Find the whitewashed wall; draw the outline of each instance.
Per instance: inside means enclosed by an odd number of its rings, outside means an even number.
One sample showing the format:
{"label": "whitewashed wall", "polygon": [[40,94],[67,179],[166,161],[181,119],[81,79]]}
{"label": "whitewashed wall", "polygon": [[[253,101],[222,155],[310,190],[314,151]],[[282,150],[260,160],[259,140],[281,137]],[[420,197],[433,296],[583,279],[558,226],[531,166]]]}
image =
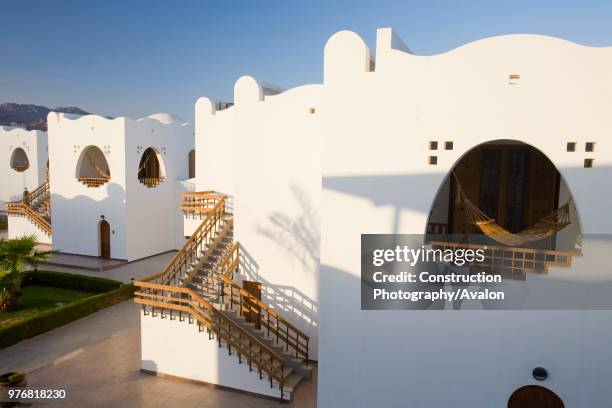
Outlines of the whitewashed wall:
{"label": "whitewashed wall", "polygon": [[[187,154],[193,145],[193,129],[168,115],[160,114],[136,121],[128,118],[108,119],[93,115],[78,117],[62,114],[50,113],[48,119],[50,142],[50,165],[52,208],[53,247],[64,252],[85,255],[100,256],[99,225],[102,214],[109,223],[111,231],[111,257],[130,261],[177,248],[178,233],[182,227],[182,218],[178,210],[177,179],[186,179],[188,169]],[[90,145],[97,146],[104,153],[110,169],[111,181],[97,188],[87,187],[78,181],[76,172],[78,160],[83,150]],[[150,145],[166,152],[162,156],[167,179],[157,187],[148,189],[138,181],[137,171],[142,153]],[[137,146],[143,147],[138,152]]]}
{"label": "whitewashed wall", "polygon": [[[188,179],[188,152],[194,148],[194,133],[193,126],[172,118],[164,123],[152,117],[137,120],[127,120],[125,145],[126,159],[126,175],[127,245],[128,259],[133,260],[178,248],[184,239],[178,240],[177,235],[182,229],[183,218],[179,208],[179,194],[184,190],[180,181]],[[155,187],[149,188],[138,180],[138,169],[142,155],[149,146],[159,153],[162,168],[165,172],[165,181]]]}
{"label": "whitewashed wall", "polygon": [[[365,233],[423,233],[433,199],[444,178],[464,153],[481,143],[502,139],[524,141],[545,153],[558,168],[577,204],[583,234],[612,232],[609,189],[604,188],[612,176],[612,117],[609,113],[609,102],[612,98],[612,50],[591,48],[552,38],[527,35],[506,36],[477,41],[441,55],[423,57],[411,55],[389,29],[378,30],[375,68],[366,45],[354,32],[337,32],[326,44],[324,69],[323,188],[322,201],[319,378],[318,404],[322,407],[406,406],[441,407],[503,406],[514,389],[533,382],[530,370],[539,365],[549,368],[550,380],[540,384],[556,392],[571,407],[603,407],[612,404],[612,392],[606,384],[612,373],[612,356],[607,348],[612,338],[612,311],[472,311],[459,313],[434,311],[360,311],[360,234]],[[592,281],[610,291],[610,272],[590,268],[578,269],[579,261],[571,272],[558,270],[548,284],[561,289],[582,289]],[[427,165],[428,141],[454,141],[454,151],[437,150],[438,166]],[[585,244],[584,255],[605,263],[605,250]],[[583,169],[584,158],[595,158],[595,168]],[[566,152],[566,142],[578,142],[576,153]],[[596,142],[595,153],[584,152],[585,142]],[[520,74],[519,84],[509,84],[508,74]]]}
{"label": "whitewashed wall", "polygon": [[51,244],[51,237],[49,236],[26,217],[20,216],[8,216],[8,239],[13,239],[25,236],[33,235],[37,238],[40,243]]}
{"label": "whitewashed wall", "polygon": [[[2,176],[0,179],[0,210],[4,211],[4,202],[23,199],[23,193],[25,188],[31,191],[40,185],[44,179],[44,173],[46,166],[48,156],[47,147],[47,133],[35,130],[30,131],[20,128],[4,126],[0,126],[0,167],[2,170]],[[23,172],[17,172],[10,167],[11,157],[14,151],[18,147],[22,148],[25,152],[28,158],[29,164],[29,168]]]}
{"label": "whitewashed wall", "polygon": [[239,284],[243,278],[262,282],[262,300],[311,337],[310,346],[311,358],[317,359],[318,339],[318,296],[320,172],[321,152],[321,89],[319,85],[308,85],[267,97],[263,86],[250,77],[242,77],[236,83],[234,90],[235,106],[215,113],[212,101],[202,97],[196,105],[197,124],[196,128],[197,188],[204,190],[216,190],[233,195],[235,239],[241,242],[242,256],[241,272],[237,278]]}
{"label": "whitewashed wall", "polygon": [[[280,393],[278,387],[271,388],[269,381],[265,378],[260,380],[258,371],[254,369],[250,372],[248,365],[244,360],[239,365],[238,356],[235,352],[230,356],[226,347],[219,348],[216,339],[210,339],[206,332],[199,332],[197,325],[175,319],[146,316],[141,313],[141,368],[149,371],[181,377],[246,391],[266,396],[280,398]],[[284,394],[284,399],[290,396]]]}

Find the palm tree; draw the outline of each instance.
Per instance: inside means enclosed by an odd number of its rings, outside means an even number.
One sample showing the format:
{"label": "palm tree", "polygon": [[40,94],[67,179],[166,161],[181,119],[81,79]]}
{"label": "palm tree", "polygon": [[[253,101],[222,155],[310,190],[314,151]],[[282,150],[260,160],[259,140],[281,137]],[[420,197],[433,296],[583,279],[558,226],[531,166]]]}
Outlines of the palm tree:
{"label": "palm tree", "polygon": [[0,239],[0,311],[4,311],[12,309],[18,306],[22,278],[21,274],[25,265],[29,264],[35,267],[51,255],[54,251],[41,251],[37,249],[38,244],[38,240],[34,235],[8,240]]}

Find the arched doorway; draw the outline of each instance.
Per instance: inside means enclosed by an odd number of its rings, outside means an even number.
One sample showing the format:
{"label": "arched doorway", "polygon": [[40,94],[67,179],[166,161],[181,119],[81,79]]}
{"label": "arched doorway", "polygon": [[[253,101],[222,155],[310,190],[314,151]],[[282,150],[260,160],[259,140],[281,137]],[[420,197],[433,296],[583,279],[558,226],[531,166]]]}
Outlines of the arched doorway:
{"label": "arched doorway", "polygon": [[149,146],[142,154],[138,169],[138,178],[141,183],[148,187],[155,187],[165,180],[165,173],[161,159],[161,155],[156,150]]}
{"label": "arched doorway", "polygon": [[513,392],[508,401],[507,408],[565,408],[564,404],[560,397],[550,390],[544,387],[535,385],[528,385],[518,389]]}
{"label": "arched doorway", "polygon": [[18,172],[23,172],[29,168],[29,161],[26,153],[23,148],[17,147],[19,148],[14,149],[12,153],[10,161],[10,165],[12,169]]}
{"label": "arched doorway", "polygon": [[189,179],[194,178],[196,177],[196,173],[195,168],[196,167],[195,160],[195,150],[191,150],[188,155],[188,170],[189,174],[188,177]]}
{"label": "arched doorway", "polygon": [[111,175],[108,163],[104,154],[97,146],[90,145],[84,148],[79,158],[76,170],[76,178],[87,187],[96,188],[110,181]]}
{"label": "arched doorway", "polygon": [[502,275],[524,279],[526,272],[546,272],[548,265],[567,266],[571,265],[571,256],[579,252],[580,226],[578,216],[570,190],[555,166],[545,154],[528,144],[512,140],[496,140],[479,145],[465,153],[456,164],[443,182],[431,207],[427,227],[428,241],[439,244],[445,240],[444,246],[461,247],[486,246],[490,251],[491,268]]}
{"label": "arched doorway", "polygon": [[107,220],[101,220],[99,224],[99,229],[100,257],[105,258],[111,258],[110,237],[110,226]]}

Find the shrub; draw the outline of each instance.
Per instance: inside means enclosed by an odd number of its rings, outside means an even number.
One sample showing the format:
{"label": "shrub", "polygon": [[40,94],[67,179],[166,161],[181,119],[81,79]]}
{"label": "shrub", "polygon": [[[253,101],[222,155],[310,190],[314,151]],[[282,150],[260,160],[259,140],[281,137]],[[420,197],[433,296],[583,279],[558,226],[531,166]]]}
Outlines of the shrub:
{"label": "shrub", "polygon": [[121,286],[121,282],[113,280],[102,278],[58,272],[38,270],[40,271],[28,271],[23,274],[23,278],[22,287],[31,285],[48,286],[93,293],[101,293],[113,290]]}
{"label": "shrub", "polygon": [[[0,349],[7,347],[20,341],[40,334],[86,316],[97,311],[132,298],[135,290],[132,284],[122,285],[115,281],[97,278],[92,278],[94,281],[87,279],[81,281],[92,285],[98,280],[112,282],[120,285],[109,292],[97,294],[71,302],[53,309],[45,310],[26,319],[4,327],[0,328]],[[38,277],[45,275],[48,277],[48,272],[45,272],[41,275],[33,275],[30,273],[25,275],[32,275],[32,282]],[[60,275],[65,275],[84,277],[78,275],[62,274]],[[101,286],[104,283],[98,282]]]}

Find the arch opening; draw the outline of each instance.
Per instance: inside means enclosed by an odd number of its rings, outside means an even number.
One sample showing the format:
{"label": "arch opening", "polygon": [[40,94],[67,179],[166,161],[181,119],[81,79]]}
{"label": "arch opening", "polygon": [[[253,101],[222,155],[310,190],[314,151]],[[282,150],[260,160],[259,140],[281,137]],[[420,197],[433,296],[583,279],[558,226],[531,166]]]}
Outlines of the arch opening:
{"label": "arch opening", "polygon": [[142,154],[138,169],[138,178],[141,183],[150,188],[155,187],[165,180],[165,174],[160,153],[151,147],[148,147]]}
{"label": "arch opening", "polygon": [[[581,231],[578,214],[569,187],[555,166],[546,155],[534,147],[525,143],[511,140],[497,140],[478,145],[470,150],[457,162],[440,187],[431,207],[426,229],[427,240],[443,247],[486,247],[490,249],[488,260],[491,264],[491,269],[506,276],[524,279],[526,272],[544,272],[549,265],[559,262],[561,266],[569,265],[571,256],[580,252]],[[480,216],[473,216],[480,211]]]}
{"label": "arch opening", "polygon": [[96,188],[107,183],[111,179],[111,175],[108,163],[104,154],[97,146],[90,145],[84,148],[77,164],[76,177],[78,181],[91,188]]}
{"label": "arch opening", "polygon": [[529,407],[538,408],[565,408],[564,404],[560,397],[555,393],[547,388],[536,385],[526,385],[515,390],[509,398],[507,406],[509,408],[531,408]]}
{"label": "arch opening", "polygon": [[18,147],[13,150],[10,161],[11,168],[17,172],[23,172],[29,168],[29,161],[26,153],[23,148]]}

